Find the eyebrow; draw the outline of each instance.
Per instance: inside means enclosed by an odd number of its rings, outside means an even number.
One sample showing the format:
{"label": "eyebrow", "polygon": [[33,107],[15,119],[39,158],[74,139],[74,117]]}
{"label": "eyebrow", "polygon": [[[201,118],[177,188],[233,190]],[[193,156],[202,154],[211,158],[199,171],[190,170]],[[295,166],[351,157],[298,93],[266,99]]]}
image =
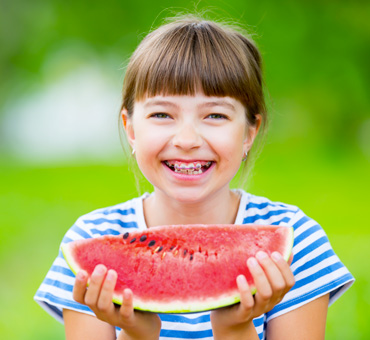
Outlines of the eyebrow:
{"label": "eyebrow", "polygon": [[[235,106],[231,103],[226,100],[220,99],[221,100],[208,101],[210,102],[203,103],[198,106],[201,108],[207,108],[217,106],[223,106],[228,108],[232,110],[235,110]],[[163,106],[168,106],[176,108],[179,106],[177,104],[170,101],[158,99],[148,100],[144,105],[145,107],[158,105]]]}
{"label": "eyebrow", "polygon": [[178,107],[178,105],[169,101],[157,99],[153,99],[155,100],[150,100],[145,103],[144,106],[144,107],[153,106],[157,105],[164,106]]}
{"label": "eyebrow", "polygon": [[212,101],[201,104],[200,107],[206,107],[223,106],[228,108],[232,110],[235,110],[235,106],[231,103],[225,100],[221,99],[220,100]]}

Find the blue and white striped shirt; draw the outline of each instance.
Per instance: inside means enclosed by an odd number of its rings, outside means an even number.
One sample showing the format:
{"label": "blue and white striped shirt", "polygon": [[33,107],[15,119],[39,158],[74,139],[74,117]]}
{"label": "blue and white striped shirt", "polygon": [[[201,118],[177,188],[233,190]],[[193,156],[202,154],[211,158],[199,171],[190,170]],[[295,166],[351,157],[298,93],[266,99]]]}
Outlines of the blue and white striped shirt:
{"label": "blue and white striped shirt", "polygon": [[[274,318],[297,308],[325,294],[330,293],[330,304],[342,295],[355,280],[347,269],[340,261],[334,252],[323,229],[313,220],[306,216],[301,210],[294,206],[276,202],[238,190],[241,195],[241,200],[235,224],[267,224],[294,227],[293,261],[291,266],[296,282],[292,289],[285,295],[284,299],[269,312],[253,320],[260,339],[265,339],[265,332],[269,321]],[[67,243],[75,240],[96,237],[104,235],[115,235],[122,234],[130,229],[146,230],[146,226],[143,211],[143,200],[148,194],[139,197],[118,205],[94,211],[79,218],[66,234],[61,244]],[[75,276],[67,265],[60,250],[59,254],[35,295],[35,299],[45,310],[59,321],[63,323],[62,309],[70,309],[84,313],[94,315],[89,308],[74,301],[72,297],[72,292]],[[190,314],[160,314],[162,325],[160,340],[175,340],[194,339],[209,340],[213,339],[210,318],[210,311]]]}

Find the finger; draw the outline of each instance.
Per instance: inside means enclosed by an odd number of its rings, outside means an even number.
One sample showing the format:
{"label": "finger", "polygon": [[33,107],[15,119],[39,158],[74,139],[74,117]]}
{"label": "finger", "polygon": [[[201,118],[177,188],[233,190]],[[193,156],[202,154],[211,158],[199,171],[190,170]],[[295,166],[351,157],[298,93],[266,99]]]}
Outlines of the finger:
{"label": "finger", "polygon": [[257,291],[255,295],[255,300],[256,298],[257,302],[267,303],[270,299],[272,295],[272,289],[264,271],[258,262],[254,257],[252,257],[247,260],[247,265],[250,272],[253,278],[256,288]]}
{"label": "finger", "polygon": [[131,290],[127,288],[123,290],[123,299],[122,304],[120,308],[120,313],[122,316],[123,317],[127,319],[133,314],[133,294]]}
{"label": "finger", "polygon": [[293,252],[291,252],[290,256],[287,262],[290,266],[291,265],[293,261]]}
{"label": "finger", "polygon": [[240,309],[244,315],[243,314],[244,317],[250,314],[250,312],[254,305],[254,299],[247,281],[244,275],[239,275],[236,280],[237,281],[237,285],[240,295]]}
{"label": "finger", "polygon": [[294,274],[293,274],[289,265],[284,259],[279,252],[275,252],[271,254],[272,261],[273,260],[274,261],[276,265],[279,269],[286,283],[286,292],[290,290],[293,286],[295,282]]}
{"label": "finger", "polygon": [[256,255],[257,260],[258,258],[259,263],[263,269],[271,286],[273,295],[279,297],[281,296],[286,287],[286,283],[282,273],[281,273],[279,268],[271,258],[265,252],[259,251]]}
{"label": "finger", "polygon": [[97,306],[100,311],[104,311],[107,312],[112,309],[114,309],[114,306],[112,302],[113,296],[113,292],[116,284],[117,278],[117,273],[113,270],[108,270],[107,274],[103,283],[100,293],[98,301]]}
{"label": "finger", "polygon": [[107,269],[104,265],[99,264],[95,268],[91,276],[89,286],[85,295],[85,304],[93,309],[96,307],[97,303],[100,293],[103,281],[105,277],[107,270]]}
{"label": "finger", "polygon": [[82,270],[77,273],[75,283],[73,289],[73,299],[77,302],[84,304],[85,302],[84,303],[88,278],[87,272]]}

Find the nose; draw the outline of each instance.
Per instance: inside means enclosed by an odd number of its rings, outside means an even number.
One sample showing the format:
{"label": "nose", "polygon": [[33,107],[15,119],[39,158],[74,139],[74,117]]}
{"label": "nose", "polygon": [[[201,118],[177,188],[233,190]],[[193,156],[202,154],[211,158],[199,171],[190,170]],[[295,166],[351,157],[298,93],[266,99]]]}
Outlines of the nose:
{"label": "nose", "polygon": [[200,147],[203,143],[203,139],[200,133],[195,125],[190,122],[187,123],[182,125],[178,127],[174,134],[172,142],[174,146],[187,150]]}

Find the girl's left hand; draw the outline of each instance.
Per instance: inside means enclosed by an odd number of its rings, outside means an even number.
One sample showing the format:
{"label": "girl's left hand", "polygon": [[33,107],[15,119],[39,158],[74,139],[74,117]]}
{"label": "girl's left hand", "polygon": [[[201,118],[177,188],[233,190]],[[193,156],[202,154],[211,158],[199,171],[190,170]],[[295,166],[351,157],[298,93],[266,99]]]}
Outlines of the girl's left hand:
{"label": "girl's left hand", "polygon": [[240,294],[240,303],[236,305],[215,310],[211,312],[211,321],[215,339],[227,339],[229,334],[231,339],[240,339],[251,332],[255,332],[253,325],[253,319],[269,311],[282,300],[284,296],[293,286],[295,282],[294,276],[289,265],[292,260],[292,256],[287,263],[279,253],[275,252],[270,257],[264,252],[261,251],[257,253],[255,258],[248,258],[247,265],[249,270],[254,280],[257,292],[253,297],[250,288],[244,275],[237,276],[237,284]]}

